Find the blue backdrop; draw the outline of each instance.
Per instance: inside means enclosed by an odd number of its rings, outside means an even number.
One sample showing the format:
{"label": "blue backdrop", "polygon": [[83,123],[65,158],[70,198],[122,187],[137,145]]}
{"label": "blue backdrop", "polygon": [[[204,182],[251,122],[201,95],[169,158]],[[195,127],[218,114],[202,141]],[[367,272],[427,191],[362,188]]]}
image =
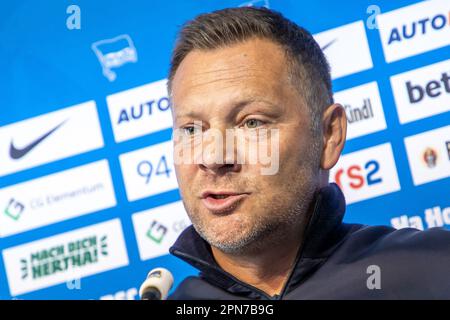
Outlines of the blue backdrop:
{"label": "blue backdrop", "polygon": [[[106,97],[148,84],[154,85],[143,90],[154,97],[153,114],[163,123],[168,102],[157,82],[166,78],[171,50],[179,27],[198,14],[222,8],[243,5],[264,5],[279,11],[314,34],[322,47],[326,45],[328,35],[319,33],[360,21],[370,49],[370,64],[333,77],[333,90],[338,92],[376,81],[386,126],[347,140],[343,156],[372,147],[388,143],[393,151],[394,170],[383,171],[382,167],[389,154],[368,155],[367,161],[360,163],[358,168],[349,169],[359,156],[352,157],[342,166],[341,177],[344,192],[355,199],[348,206],[345,221],[400,226],[423,224],[424,229],[433,226],[432,216],[441,227],[450,227],[449,178],[450,146],[449,121],[450,93],[445,90],[445,79],[437,78],[445,72],[450,72],[447,62],[435,76],[441,87],[431,85],[426,96],[426,77],[410,76],[411,86],[422,85],[425,100],[439,91],[439,110],[402,122],[393,88],[394,76],[445,61],[449,58],[449,45],[443,40],[435,46],[425,39],[423,49],[387,62],[380,28],[393,22],[374,19],[376,15],[419,3],[413,0],[383,1],[366,0],[344,1],[311,1],[273,0],[245,3],[241,0],[199,1],[174,0],[170,1],[64,1],[56,1],[11,1],[2,3],[0,14],[0,132],[0,170],[0,222],[5,220],[0,239],[0,298],[5,299],[73,299],[136,298],[136,290],[150,269],[160,266],[169,268],[175,276],[175,286],[186,276],[196,272],[192,267],[164,253],[149,258],[150,253],[140,246],[133,214],[174,203],[181,199],[177,190],[161,180],[152,187],[154,191],[133,196],[127,185],[137,179],[145,180],[148,170],[162,161],[162,155],[152,160],[153,166],[139,161],[140,168],[130,168],[129,174],[138,173],[127,182],[126,166],[135,164],[134,159],[122,159],[120,155],[171,140],[171,128],[163,125],[156,130],[120,136],[114,130],[119,118],[114,117],[113,105],[128,104]],[[34,196],[26,193],[40,191],[33,183],[37,179],[104,159],[108,162],[107,171],[112,181],[112,200],[94,209],[65,216],[60,206],[49,217],[27,218],[29,204],[17,198]],[[79,229],[99,225],[87,236],[96,234],[100,237],[91,244],[93,250],[106,241],[107,252],[90,251],[96,258],[85,266],[59,268],[54,265],[47,275],[39,275],[31,267],[56,257],[51,255],[36,257],[37,253],[55,243],[67,245],[64,250],[70,250],[66,242],[84,237],[76,233]],[[98,115],[99,130],[94,129],[97,122],[79,121],[76,131],[66,131],[65,143],[57,139],[58,129],[22,158],[11,160],[11,141],[19,149],[63,122],[34,117],[45,115],[92,100]],[[421,143],[413,141],[410,156],[404,138],[441,128],[433,139],[425,137],[432,145],[416,157],[430,156],[414,178],[414,147]],[[448,38],[449,21],[433,20],[431,15],[426,33],[417,32],[413,37]],[[107,237],[102,239],[103,222],[120,219]],[[448,18],[449,3],[428,1]],[[406,52],[412,48],[404,36],[402,41],[387,39]],[[167,232],[163,221],[156,233],[153,239],[157,244]],[[80,176],[69,170],[61,179],[69,185]],[[402,25],[410,26],[415,21],[399,20],[399,34],[402,38]],[[121,237],[111,242],[117,231],[124,234],[125,252],[121,246]],[[370,193],[371,182],[382,186],[376,193]],[[420,97],[420,88],[410,90],[413,99]],[[12,186],[27,183],[25,191],[15,190]],[[339,57],[352,65],[344,50]],[[67,233],[67,239],[47,238]],[[36,118],[35,124],[25,122],[20,126],[21,121]],[[35,249],[27,246],[41,240]],[[34,159],[33,152],[39,153],[38,147],[44,150]],[[103,267],[94,269],[98,259]],[[427,174],[434,167],[440,172]],[[33,212],[45,215],[46,210]],[[29,227],[20,227],[21,221]],[[357,42],[358,50],[364,45]]]}

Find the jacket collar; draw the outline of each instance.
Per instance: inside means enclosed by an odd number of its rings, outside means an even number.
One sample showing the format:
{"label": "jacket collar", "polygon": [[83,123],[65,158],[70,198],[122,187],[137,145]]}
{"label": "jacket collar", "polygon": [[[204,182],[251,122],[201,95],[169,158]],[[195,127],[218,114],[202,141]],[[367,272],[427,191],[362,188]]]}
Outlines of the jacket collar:
{"label": "jacket collar", "polygon": [[[342,223],[345,210],[345,199],[340,189],[334,182],[316,192],[312,214],[306,230],[303,244],[297,256],[294,267],[281,296],[285,295],[294,289],[310,274],[318,269],[344,237],[348,230],[348,226]],[[210,245],[199,235],[192,225],[183,231],[169,251],[173,255],[185,261],[200,270],[200,277],[232,293],[246,296],[251,299],[257,299],[263,297],[270,298],[261,291],[240,281],[219,267],[212,254]]]}

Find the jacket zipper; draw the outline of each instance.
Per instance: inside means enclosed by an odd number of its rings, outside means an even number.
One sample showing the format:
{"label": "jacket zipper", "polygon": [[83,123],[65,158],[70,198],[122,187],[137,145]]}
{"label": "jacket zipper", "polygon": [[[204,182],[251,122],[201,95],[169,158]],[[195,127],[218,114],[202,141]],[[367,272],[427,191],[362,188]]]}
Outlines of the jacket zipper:
{"label": "jacket zipper", "polygon": [[302,257],[305,244],[304,240],[308,238],[307,237],[311,227],[313,218],[314,218],[318,210],[321,203],[321,198],[322,198],[321,194],[318,194],[312,214],[307,226],[305,229],[305,231],[301,246],[301,247],[295,260],[294,263],[287,280],[277,300],[282,300],[282,298],[286,295],[286,291],[291,280],[295,270]]}

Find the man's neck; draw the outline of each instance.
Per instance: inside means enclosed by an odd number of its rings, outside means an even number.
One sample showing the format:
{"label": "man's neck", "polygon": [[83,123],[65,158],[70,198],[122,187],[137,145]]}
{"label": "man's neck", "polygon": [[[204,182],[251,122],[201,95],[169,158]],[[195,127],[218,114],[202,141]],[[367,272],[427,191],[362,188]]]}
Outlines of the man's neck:
{"label": "man's neck", "polygon": [[281,293],[294,266],[295,260],[302,243],[304,224],[292,231],[290,235],[284,234],[283,241],[268,241],[267,245],[250,253],[231,254],[225,253],[216,248],[212,247],[212,252],[216,261],[221,268],[238,279],[265,292],[270,296]]}

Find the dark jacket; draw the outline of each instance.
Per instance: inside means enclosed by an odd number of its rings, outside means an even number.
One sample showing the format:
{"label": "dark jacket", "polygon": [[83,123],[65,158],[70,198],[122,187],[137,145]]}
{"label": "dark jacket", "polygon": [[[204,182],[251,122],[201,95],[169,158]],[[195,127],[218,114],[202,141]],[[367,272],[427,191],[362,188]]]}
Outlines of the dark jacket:
{"label": "dark jacket", "polygon": [[450,299],[450,231],[440,228],[435,228],[424,231],[408,228],[398,230],[385,226],[369,226],[357,224],[347,224],[342,222],[345,210],[345,199],[337,184],[331,184],[317,192],[313,213],[306,231],[304,243],[297,256],[295,265],[281,294],[271,297],[254,287],[240,281],[219,267],[212,255],[209,244],[202,239],[191,225],[185,230],[170,249],[170,253],[185,261],[200,270],[199,277],[187,277],[168,299],[438,299]]}

